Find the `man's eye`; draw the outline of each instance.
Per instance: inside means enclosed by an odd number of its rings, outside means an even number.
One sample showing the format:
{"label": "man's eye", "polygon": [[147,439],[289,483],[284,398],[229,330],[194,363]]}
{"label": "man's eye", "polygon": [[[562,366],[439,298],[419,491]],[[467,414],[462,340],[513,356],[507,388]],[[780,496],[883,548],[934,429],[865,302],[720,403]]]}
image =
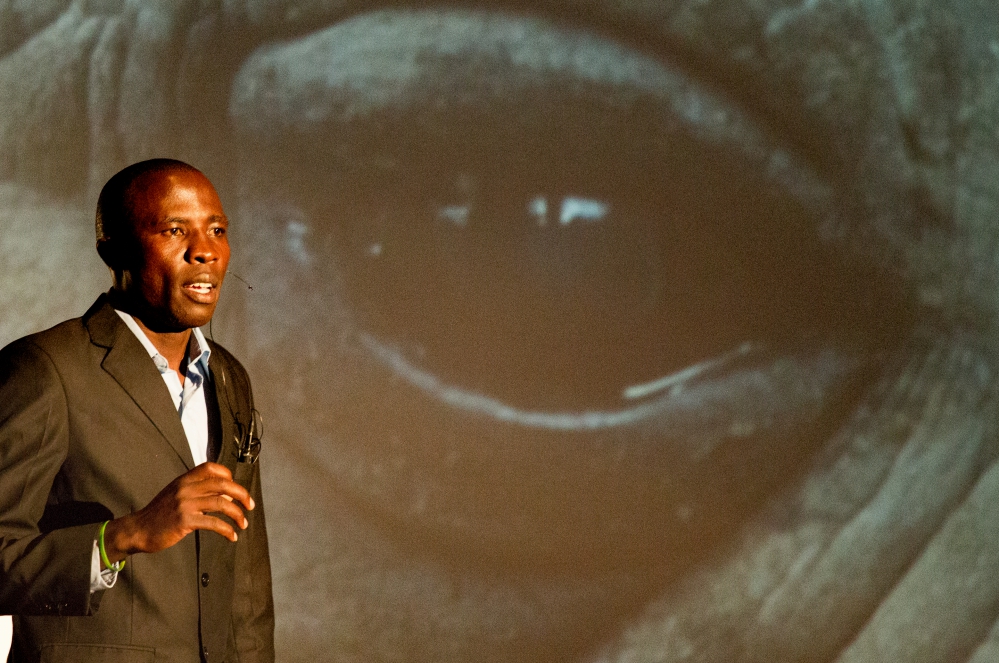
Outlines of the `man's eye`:
{"label": "man's eye", "polygon": [[823,343],[879,344],[893,328],[897,316],[882,316],[886,302],[875,272],[823,242],[820,231],[829,190],[734,107],[659,62],[600,38],[538,22],[460,12],[395,12],[358,18],[287,45],[265,48],[252,57],[237,79],[231,107],[240,128],[245,161],[266,182],[284,181],[280,174],[296,166],[305,173],[296,184],[270,194],[293,206],[330,282],[339,283],[357,323],[372,337],[443,380],[524,408],[550,410],[623,407],[639,387],[704,361],[750,348],[780,355]]}
{"label": "man's eye", "polygon": [[563,563],[581,549],[611,565],[626,559],[681,559],[710,537],[703,532],[726,527],[795,473],[828,426],[860,392],[857,382],[906,327],[907,302],[889,273],[841,246],[843,227],[833,216],[833,188],[729,100],[659,60],[602,37],[533,18],[460,10],[394,10],[360,15],[295,41],[260,48],[247,60],[234,81],[229,108],[239,154],[239,196],[244,242],[267,247],[245,270],[252,281],[274,280],[268,307],[248,316],[261,338],[278,336],[300,350],[301,390],[319,403],[289,425],[288,439],[322,439],[311,458],[352,494],[409,527],[435,532],[461,554],[522,555]]}

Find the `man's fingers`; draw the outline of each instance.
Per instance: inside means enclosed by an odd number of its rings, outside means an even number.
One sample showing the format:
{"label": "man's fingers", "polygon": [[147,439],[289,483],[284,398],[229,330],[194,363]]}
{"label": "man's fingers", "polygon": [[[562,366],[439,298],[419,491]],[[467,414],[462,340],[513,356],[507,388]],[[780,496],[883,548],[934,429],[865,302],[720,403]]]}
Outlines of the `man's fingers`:
{"label": "man's fingers", "polygon": [[232,479],[232,474],[226,467],[220,464],[211,462],[204,462],[188,472],[188,476],[196,477],[200,481],[212,477],[217,477],[230,480]]}
{"label": "man's fingers", "polygon": [[213,495],[200,498],[193,502],[192,506],[201,514],[210,513],[220,513],[228,517],[240,527],[244,529],[248,526],[248,522],[242,510],[239,506],[220,495]]}
{"label": "man's fingers", "polygon": [[247,510],[251,510],[256,506],[248,491],[236,482],[221,476],[214,475],[187,486],[186,497],[198,497],[210,495],[216,495],[225,497],[230,501],[236,500]]}
{"label": "man's fingers", "polygon": [[[136,518],[133,529],[120,548],[121,552],[155,552],[174,545],[193,530],[202,529],[214,531],[232,541],[237,539],[236,530],[225,518],[206,515],[210,513],[220,514],[235,523],[236,527],[245,529],[248,525],[243,508],[252,509],[255,505],[247,490],[232,480],[231,471],[216,463],[204,463],[172,481],[145,507],[135,514]],[[115,529],[110,526],[108,532],[115,533]]]}
{"label": "man's fingers", "polygon": [[226,496],[230,500],[235,500],[241,503],[245,509],[251,510],[255,507],[255,503],[247,490],[232,480],[232,474],[226,467],[217,463],[205,462],[181,477],[188,486],[195,487],[204,494],[218,494]]}
{"label": "man's fingers", "polygon": [[239,502],[248,510],[252,510],[255,506],[252,498],[247,490],[242,486],[234,481],[219,478],[215,480],[218,482],[218,489],[217,494]]}
{"label": "man's fingers", "polygon": [[192,523],[193,529],[211,531],[216,532],[222,536],[233,542],[237,541],[238,536],[234,528],[220,518],[203,514],[200,514],[192,518]]}

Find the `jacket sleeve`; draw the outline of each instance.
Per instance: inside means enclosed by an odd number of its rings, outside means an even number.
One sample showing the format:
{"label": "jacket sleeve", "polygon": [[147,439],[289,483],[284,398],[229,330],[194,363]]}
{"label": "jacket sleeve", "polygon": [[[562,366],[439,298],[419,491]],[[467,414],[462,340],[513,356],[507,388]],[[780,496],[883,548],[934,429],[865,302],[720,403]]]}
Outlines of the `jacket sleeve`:
{"label": "jacket sleeve", "polygon": [[23,339],[0,350],[0,613],[24,615],[87,615],[96,610],[100,592],[90,596],[91,553],[99,524],[73,526],[42,533],[39,528],[54,480],[66,458],[69,447],[69,425],[66,399],[62,381],[51,358],[29,339]]}

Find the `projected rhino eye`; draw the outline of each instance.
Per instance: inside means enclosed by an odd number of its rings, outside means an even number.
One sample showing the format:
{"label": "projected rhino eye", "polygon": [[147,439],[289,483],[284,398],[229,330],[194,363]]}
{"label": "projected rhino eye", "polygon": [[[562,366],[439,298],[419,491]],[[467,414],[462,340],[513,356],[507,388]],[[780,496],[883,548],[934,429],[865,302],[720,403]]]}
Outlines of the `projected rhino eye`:
{"label": "projected rhino eye", "polygon": [[289,168],[306,175],[280,195],[296,204],[313,228],[310,241],[325,268],[335,272],[358,327],[440,379],[523,407],[554,409],[621,406],[630,385],[644,384],[699,362],[749,347],[784,353],[814,343],[876,343],[885,331],[872,275],[819,241],[817,209],[828,193],[732,106],[657,62],[605,40],[543,23],[456,12],[366,15],[288,44],[263,49],[250,59],[237,80],[231,110],[247,135],[245,157],[267,182]]}

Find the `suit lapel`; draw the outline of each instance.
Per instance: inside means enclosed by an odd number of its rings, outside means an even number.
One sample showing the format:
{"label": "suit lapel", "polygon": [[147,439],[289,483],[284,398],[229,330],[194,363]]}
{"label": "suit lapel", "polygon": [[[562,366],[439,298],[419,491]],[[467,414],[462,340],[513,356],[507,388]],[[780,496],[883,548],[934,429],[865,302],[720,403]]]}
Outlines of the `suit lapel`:
{"label": "suit lapel", "polygon": [[146,415],[189,469],[193,468],[194,462],[183,426],[169,394],[157,369],[141,344],[128,329],[102,295],[85,316],[85,322],[94,344],[109,349],[100,366],[112,376]]}
{"label": "suit lapel", "polygon": [[237,455],[236,441],[238,432],[233,408],[238,406],[233,400],[235,396],[232,391],[226,369],[218,351],[214,347],[209,360],[214,398],[220,415],[221,433],[220,447],[217,462],[227,467],[230,471],[235,472]]}

